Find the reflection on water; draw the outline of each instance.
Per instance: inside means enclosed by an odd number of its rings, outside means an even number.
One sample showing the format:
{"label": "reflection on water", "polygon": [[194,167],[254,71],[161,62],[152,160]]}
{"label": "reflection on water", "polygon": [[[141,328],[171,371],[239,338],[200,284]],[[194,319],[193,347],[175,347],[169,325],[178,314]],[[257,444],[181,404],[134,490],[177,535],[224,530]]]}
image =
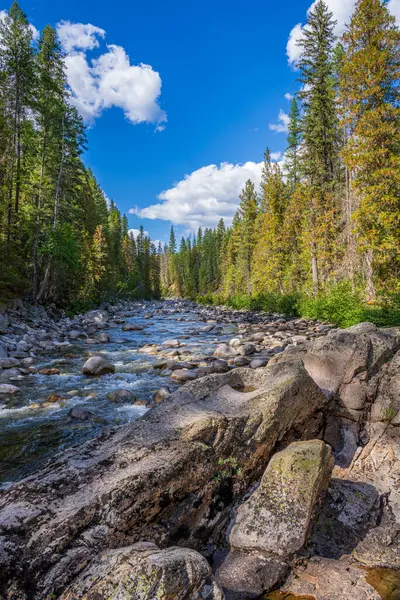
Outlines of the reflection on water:
{"label": "reflection on water", "polygon": [[376,590],[383,600],[400,600],[400,571],[395,571],[391,569],[379,568],[369,569],[365,580]]}
{"label": "reflection on water", "polygon": [[[224,335],[217,336],[201,331],[205,323],[199,321],[195,311],[156,311],[150,323],[144,316],[150,305],[144,305],[134,316],[125,319],[127,323],[135,323],[145,327],[143,331],[123,331],[124,324],[114,325],[105,330],[114,342],[93,346],[80,342],[74,342],[48,354],[40,354],[37,368],[58,368],[61,375],[32,375],[16,383],[23,393],[6,402],[0,399],[0,483],[14,481],[34,470],[54,455],[57,451],[76,446],[98,435],[107,428],[118,426],[135,420],[146,412],[145,403],[151,401],[155,391],[166,384],[172,391],[178,387],[177,382],[162,376],[160,370],[153,368],[153,364],[160,360],[160,355],[148,354],[140,348],[148,344],[161,344],[165,339],[178,338],[185,346],[182,350],[188,354],[181,356],[180,360],[197,359],[212,354],[217,342],[227,341],[235,330],[234,326],[224,325]],[[89,353],[99,353],[116,366],[116,373],[98,378],[89,378],[82,375],[81,369]],[[128,390],[134,394],[138,403],[117,404],[110,402],[109,395],[119,389]],[[71,409],[78,406],[93,414],[88,420],[74,421],[68,416]]]}

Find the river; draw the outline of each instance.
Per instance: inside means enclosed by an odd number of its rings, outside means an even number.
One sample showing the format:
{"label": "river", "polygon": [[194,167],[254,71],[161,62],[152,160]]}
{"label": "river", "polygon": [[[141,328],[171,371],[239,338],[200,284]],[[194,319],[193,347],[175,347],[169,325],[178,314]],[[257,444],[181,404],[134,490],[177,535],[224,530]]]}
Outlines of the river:
{"label": "river", "polygon": [[[168,339],[178,339],[181,343],[179,359],[199,362],[213,354],[217,344],[229,340],[236,329],[234,324],[220,323],[224,331],[218,335],[201,331],[205,323],[199,320],[199,311],[195,308],[180,307],[176,304],[153,305],[138,303],[133,316],[124,316],[124,323],[111,323],[110,327],[101,330],[111,338],[111,343],[97,344],[94,348],[87,345],[84,340],[66,344],[51,352],[38,355],[35,367],[37,371],[43,368],[60,369],[60,375],[49,375],[32,374],[15,383],[22,392],[6,402],[0,402],[0,480],[3,485],[19,479],[41,465],[56,452],[79,444],[100,434],[104,429],[117,426],[135,420],[146,412],[155,392],[161,387],[167,385],[172,392],[179,384],[152,367],[160,358],[160,353],[154,355],[140,349],[145,345],[159,344]],[[100,353],[117,368],[115,374],[92,378],[82,375],[82,365],[91,353]],[[110,401],[109,395],[117,390],[128,390],[134,393],[138,404],[128,401],[115,403]],[[93,415],[89,420],[75,420],[70,418],[69,413],[76,406],[82,407]],[[128,323],[143,327],[143,331],[123,331]],[[167,354],[172,349],[167,349],[163,354]],[[47,402],[52,395],[52,403]],[[56,402],[54,396],[61,397]]]}

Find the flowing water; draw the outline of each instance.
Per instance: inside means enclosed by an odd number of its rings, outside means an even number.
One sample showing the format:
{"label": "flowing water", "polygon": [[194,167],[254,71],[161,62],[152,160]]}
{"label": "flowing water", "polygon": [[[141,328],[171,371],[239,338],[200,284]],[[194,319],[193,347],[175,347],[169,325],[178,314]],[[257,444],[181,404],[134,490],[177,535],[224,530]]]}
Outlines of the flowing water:
{"label": "flowing water", "polygon": [[[160,356],[147,354],[139,349],[146,344],[159,344],[168,339],[179,339],[184,348],[179,349],[186,354],[176,360],[198,360],[212,354],[217,343],[229,340],[236,329],[234,325],[223,325],[224,333],[218,336],[200,331],[204,326],[195,310],[173,311],[156,311],[150,320],[145,317],[150,305],[144,304],[142,310],[133,317],[126,318],[126,323],[135,323],[146,328],[142,331],[123,332],[124,323],[104,330],[111,337],[111,343],[93,346],[88,346],[84,341],[71,343],[48,355],[43,354],[39,358],[37,368],[47,367],[60,369],[60,375],[49,376],[34,374],[15,384],[23,391],[16,398],[6,403],[0,401],[0,481],[4,486],[31,472],[44,463],[58,451],[80,444],[98,435],[105,429],[134,421],[148,410],[145,406],[136,405],[131,402],[120,404],[111,403],[107,395],[119,389],[131,390],[139,401],[149,402],[155,391],[166,384],[172,392],[178,385],[169,378],[161,376],[159,370],[153,368],[153,364],[160,360]],[[93,378],[81,375],[82,366],[90,353],[99,353],[116,366],[116,374]],[[94,414],[88,421],[76,421],[71,419],[68,414],[76,405]],[[46,402],[51,395],[59,395],[62,399],[51,404]],[[165,353],[172,351],[166,348]]]}

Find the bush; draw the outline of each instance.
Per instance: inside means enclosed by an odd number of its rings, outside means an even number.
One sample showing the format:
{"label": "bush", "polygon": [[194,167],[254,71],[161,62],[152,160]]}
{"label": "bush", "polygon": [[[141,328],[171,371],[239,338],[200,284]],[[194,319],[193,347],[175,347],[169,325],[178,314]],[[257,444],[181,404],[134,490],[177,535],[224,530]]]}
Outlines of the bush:
{"label": "bush", "polygon": [[304,296],[300,299],[299,306],[299,314],[304,317],[327,321],[344,328],[363,322],[370,322],[380,326],[396,326],[400,325],[400,306],[397,299],[390,300],[386,299],[381,299],[379,303],[375,305],[369,305],[364,302],[361,290],[354,290],[349,282],[341,282],[316,298],[312,298]]}
{"label": "bush", "polygon": [[299,316],[329,322],[340,327],[346,328],[362,322],[370,322],[380,326],[400,326],[400,298],[383,299],[376,305],[369,305],[364,302],[362,290],[358,289],[354,290],[350,282],[345,281],[334,286],[314,298],[305,295],[291,294],[286,295],[269,293],[260,294],[255,296],[245,295],[236,295],[228,298],[215,294],[210,294],[196,298],[199,303],[207,305],[225,305],[237,310],[244,309],[249,310],[283,314],[289,316]]}

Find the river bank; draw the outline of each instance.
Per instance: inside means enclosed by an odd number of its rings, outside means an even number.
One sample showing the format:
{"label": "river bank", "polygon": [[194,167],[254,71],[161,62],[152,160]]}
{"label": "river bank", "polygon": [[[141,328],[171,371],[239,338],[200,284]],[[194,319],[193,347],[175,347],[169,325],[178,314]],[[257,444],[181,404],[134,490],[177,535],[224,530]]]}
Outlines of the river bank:
{"label": "river bank", "polygon": [[[7,600],[82,600],[107,600],[123,597],[132,600],[242,600],[268,597],[301,597],[319,600],[397,600],[399,593],[400,549],[400,433],[400,331],[364,324],[342,331],[324,324],[269,315],[200,307],[190,303],[169,302],[105,307],[66,323],[61,317],[55,343],[68,342],[71,331],[83,331],[79,364],[81,381],[107,388],[118,374],[105,349],[88,351],[86,339],[123,330],[139,357],[149,348],[147,372],[174,388],[157,405],[151,397],[143,415],[119,425],[105,426],[97,436],[53,454],[47,465],[3,489],[0,496],[0,594]],[[81,372],[104,367],[107,374],[94,378]],[[141,345],[146,333],[157,336],[150,345]],[[179,371],[189,378],[186,383],[173,377]]]}
{"label": "river bank", "polygon": [[[116,305],[104,304],[102,308],[71,318],[54,308],[46,309],[18,302],[0,317],[0,434],[2,441],[0,452],[0,480],[3,484],[17,479],[43,464],[58,450],[78,445],[101,434],[109,428],[132,422],[186,381],[248,365],[252,368],[264,367],[269,359],[286,348],[297,345],[329,331],[330,327],[316,322],[262,313],[201,306],[191,302],[170,300],[165,302],[122,302]],[[98,354],[115,367],[116,372],[93,378],[83,375],[82,368],[87,359]]]}

